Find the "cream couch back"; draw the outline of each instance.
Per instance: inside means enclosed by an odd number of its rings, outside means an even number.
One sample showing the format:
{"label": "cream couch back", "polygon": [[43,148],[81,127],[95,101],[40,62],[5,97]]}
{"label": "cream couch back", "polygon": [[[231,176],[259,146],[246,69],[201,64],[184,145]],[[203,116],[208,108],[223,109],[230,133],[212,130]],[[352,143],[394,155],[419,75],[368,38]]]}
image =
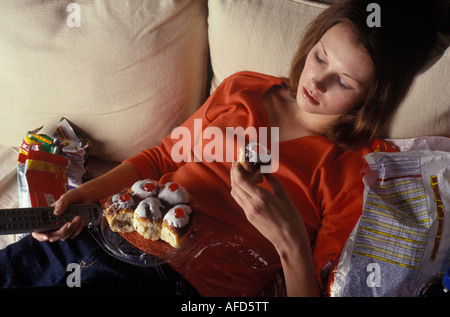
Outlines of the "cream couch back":
{"label": "cream couch back", "polygon": [[[248,70],[286,77],[299,40],[308,23],[328,5],[322,3],[304,0],[95,0],[83,2],[73,8],[63,1],[2,0],[0,6],[0,102],[2,109],[0,113],[0,145],[17,147],[28,130],[44,125],[46,130],[53,131],[60,118],[64,116],[95,142],[91,155],[104,160],[120,161],[156,143],[189,116],[204,101],[207,77],[208,47],[210,51],[212,74],[211,90],[215,89],[224,78],[238,71]],[[417,78],[411,91],[390,123],[386,125],[387,137],[401,138],[422,135],[450,135],[450,53],[448,37],[441,36],[427,70]]]}
{"label": "cream couch back", "polygon": [[208,54],[207,31],[207,2],[195,0],[101,0],[79,1],[79,27],[75,26],[77,11],[68,6],[70,1],[1,0],[0,6],[0,102],[2,109],[0,116],[0,144],[18,147],[26,132],[43,125],[47,131],[53,131],[61,117],[65,117],[95,142],[91,154],[102,159],[119,161],[135,154],[140,150],[159,143],[160,139],[168,134],[174,126],[183,122],[204,100],[206,80],[206,62]]}

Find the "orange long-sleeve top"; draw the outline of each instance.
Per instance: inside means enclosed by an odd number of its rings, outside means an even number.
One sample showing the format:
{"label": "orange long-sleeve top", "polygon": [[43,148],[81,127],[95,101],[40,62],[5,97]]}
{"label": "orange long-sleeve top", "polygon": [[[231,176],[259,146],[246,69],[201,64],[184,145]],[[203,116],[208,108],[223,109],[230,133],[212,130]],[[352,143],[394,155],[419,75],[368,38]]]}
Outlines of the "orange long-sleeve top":
{"label": "orange long-sleeve top", "polygon": [[[126,161],[134,166],[143,178],[158,180],[162,183],[170,181],[177,182],[186,188],[195,202],[195,208],[203,215],[197,225],[197,230],[189,247],[181,248],[179,256],[169,263],[178,271],[204,296],[254,296],[273,293],[278,292],[281,264],[275,248],[248,221],[243,211],[231,196],[230,168],[232,162],[227,160],[226,151],[234,151],[233,157],[237,161],[238,151],[235,140],[226,137],[225,129],[238,127],[249,128],[269,127],[268,115],[262,102],[263,96],[272,87],[281,85],[281,80],[271,76],[249,72],[240,72],[226,79],[207,100],[176,132],[163,139],[160,145],[143,151]],[[316,274],[320,284],[320,272],[329,262],[336,262],[345,242],[360,216],[363,202],[363,185],[361,171],[364,167],[363,156],[369,152],[370,147],[355,151],[343,151],[323,136],[308,136],[291,140],[279,142],[279,166],[275,173],[287,191],[302,217],[311,243]],[[271,188],[265,180],[260,186]]]}

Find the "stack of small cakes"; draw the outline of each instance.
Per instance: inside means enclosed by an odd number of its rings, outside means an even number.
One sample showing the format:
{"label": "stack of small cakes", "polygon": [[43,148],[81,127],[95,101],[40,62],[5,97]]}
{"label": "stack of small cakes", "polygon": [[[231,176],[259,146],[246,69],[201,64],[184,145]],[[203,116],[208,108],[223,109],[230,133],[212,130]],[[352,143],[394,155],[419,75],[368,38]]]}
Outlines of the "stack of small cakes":
{"label": "stack of small cakes", "polygon": [[130,188],[124,192],[112,196],[109,202],[105,203],[105,216],[112,231],[122,233],[130,233],[135,231],[145,238],[154,241],[165,241],[173,247],[177,248],[182,245],[192,230],[192,218],[193,214],[190,205],[190,196],[185,188],[177,183],[169,182],[163,185],[153,180],[145,179],[137,182]]}

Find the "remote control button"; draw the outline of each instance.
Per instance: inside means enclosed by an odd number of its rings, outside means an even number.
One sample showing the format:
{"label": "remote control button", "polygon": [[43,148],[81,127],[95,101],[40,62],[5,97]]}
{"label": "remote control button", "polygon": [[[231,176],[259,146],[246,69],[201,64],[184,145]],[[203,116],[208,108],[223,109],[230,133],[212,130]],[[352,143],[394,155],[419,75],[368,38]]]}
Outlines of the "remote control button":
{"label": "remote control button", "polygon": [[40,218],[40,222],[44,224],[50,224],[51,222],[51,214],[48,212],[42,212]]}

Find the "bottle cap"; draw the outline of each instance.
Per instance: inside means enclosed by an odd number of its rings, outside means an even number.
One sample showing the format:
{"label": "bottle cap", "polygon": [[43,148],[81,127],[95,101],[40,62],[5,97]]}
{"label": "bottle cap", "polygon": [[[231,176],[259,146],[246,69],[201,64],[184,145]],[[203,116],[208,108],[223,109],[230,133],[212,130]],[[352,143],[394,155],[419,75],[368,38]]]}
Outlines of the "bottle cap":
{"label": "bottle cap", "polygon": [[448,290],[450,290],[450,266],[446,271],[445,275],[443,279],[443,283],[444,287]]}

